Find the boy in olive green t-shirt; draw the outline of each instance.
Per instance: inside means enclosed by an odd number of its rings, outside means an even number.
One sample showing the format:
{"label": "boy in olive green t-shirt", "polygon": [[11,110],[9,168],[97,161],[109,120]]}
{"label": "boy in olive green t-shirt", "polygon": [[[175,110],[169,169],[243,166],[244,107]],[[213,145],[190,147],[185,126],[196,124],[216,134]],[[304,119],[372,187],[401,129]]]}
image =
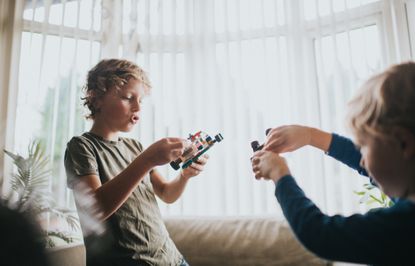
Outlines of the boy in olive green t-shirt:
{"label": "boy in olive green t-shirt", "polygon": [[[93,242],[86,238],[85,242],[87,251],[88,265],[188,265],[169,236],[162,219],[156,200],[155,195],[165,202],[173,203],[180,197],[189,179],[202,171],[208,157],[201,157],[198,162],[181,171],[177,177],[170,181],[166,180],[154,167],[168,163],[181,155],[184,148],[184,140],[177,138],[164,138],[154,143],[144,150],[141,144],[134,139],[119,137],[119,132],[130,132],[138,121],[141,107],[141,101],[151,88],[147,77],[143,70],[133,63],[125,60],[111,59],[102,61],[89,71],[85,92],[84,103],[90,111],[89,117],[93,122],[90,131],[71,139],[68,144],[65,154],[65,167],[68,179],[68,186],[74,190],[75,197],[81,192],[79,188],[85,186],[92,192],[100,208],[102,219],[108,221],[112,240],[108,250],[94,254],[92,243],[99,243],[100,237],[105,240],[104,236],[97,236]],[[78,209],[82,202],[77,202]]]}

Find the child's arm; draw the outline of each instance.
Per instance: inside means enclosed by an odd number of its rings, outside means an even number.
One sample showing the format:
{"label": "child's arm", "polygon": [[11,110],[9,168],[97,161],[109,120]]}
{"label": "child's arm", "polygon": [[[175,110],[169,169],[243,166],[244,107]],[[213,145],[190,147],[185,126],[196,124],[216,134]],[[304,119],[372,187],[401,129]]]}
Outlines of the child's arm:
{"label": "child's arm", "polygon": [[[182,139],[171,138],[167,138],[156,142],[153,144],[136,158],[126,169],[103,185],[97,175],[86,175],[81,177],[80,179],[87,188],[93,192],[100,207],[102,212],[102,218],[105,220],[115,212],[128,198],[142,180],[145,175],[155,166],[165,164],[177,158],[183,151],[183,143]],[[75,193],[77,192],[75,188]]]}
{"label": "child's arm", "polygon": [[331,142],[332,134],[318,129],[309,127],[297,125],[289,125],[278,127],[273,129],[268,133],[264,148],[266,150],[272,151],[276,153],[281,153],[294,151],[306,145],[310,145],[326,152],[328,151]]}
{"label": "child's arm", "polygon": [[355,214],[347,217],[339,215],[330,216],[323,214],[319,208],[308,198],[297,184],[293,177],[288,175],[277,181],[275,194],[286,218],[300,242],[309,250],[319,256],[329,260],[368,264],[391,265],[413,265],[413,241],[415,234],[413,223],[415,216],[415,206],[408,201],[399,203],[390,208],[378,209],[363,215]]}
{"label": "child's arm", "polygon": [[206,155],[201,156],[196,163],[193,163],[188,167],[182,170],[178,176],[174,179],[170,181],[166,180],[160,173],[155,170],[151,172],[151,180],[155,194],[166,203],[172,203],[176,201],[182,194],[189,179],[200,174],[203,170],[206,163],[208,159],[208,155],[204,154]]}
{"label": "child's arm", "polygon": [[289,125],[275,128],[270,131],[263,149],[277,153],[289,152],[294,151],[304,146],[309,145],[319,149],[323,151],[330,156],[356,170],[362,175],[368,176],[366,170],[360,166],[361,153],[350,139],[315,128],[297,125]]}
{"label": "child's arm", "polygon": [[338,135],[333,133],[332,136],[332,140],[327,153],[330,156],[356,170],[357,170],[360,175],[368,176],[367,172],[364,168],[360,166],[360,163],[362,155],[353,142],[349,139]]}
{"label": "child's arm", "polygon": [[[332,216],[324,215],[313,202],[306,197],[291,175],[285,160],[277,154],[269,151],[260,151],[255,153],[252,159],[252,168],[257,179],[262,178],[273,180],[276,185],[275,195],[279,202],[286,218],[300,242],[308,249],[314,253],[326,259],[362,263],[384,263],[388,264],[399,261],[408,262],[412,257],[412,249],[410,245],[400,246],[395,244],[412,240],[415,236],[415,230],[413,226],[413,221],[415,214],[415,206],[408,204],[408,208],[392,209],[386,209],[364,215],[353,215],[349,217],[345,217],[338,215]],[[400,226],[400,231],[395,229]]]}

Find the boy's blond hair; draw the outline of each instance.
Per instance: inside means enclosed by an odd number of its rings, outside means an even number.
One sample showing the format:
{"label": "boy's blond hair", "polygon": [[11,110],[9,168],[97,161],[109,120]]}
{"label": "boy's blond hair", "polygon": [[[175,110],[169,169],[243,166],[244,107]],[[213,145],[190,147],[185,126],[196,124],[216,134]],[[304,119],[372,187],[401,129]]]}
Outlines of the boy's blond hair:
{"label": "boy's blond hair", "polygon": [[148,89],[152,88],[146,73],[137,65],[127,60],[117,59],[105,59],[102,60],[88,72],[87,82],[84,88],[85,97],[82,98],[84,107],[85,105],[91,113],[85,117],[93,119],[98,111],[95,106],[96,100],[103,96],[108,90],[114,87],[121,88],[128,83],[129,79],[135,79],[143,83],[146,88]]}
{"label": "boy's blond hair", "polygon": [[357,137],[368,134],[373,135],[384,135],[389,133],[389,130],[395,126],[400,126],[410,130],[415,136],[415,62],[408,62],[392,66],[382,73],[370,78],[361,88],[358,93],[349,103],[348,120],[347,118],[348,125]]}

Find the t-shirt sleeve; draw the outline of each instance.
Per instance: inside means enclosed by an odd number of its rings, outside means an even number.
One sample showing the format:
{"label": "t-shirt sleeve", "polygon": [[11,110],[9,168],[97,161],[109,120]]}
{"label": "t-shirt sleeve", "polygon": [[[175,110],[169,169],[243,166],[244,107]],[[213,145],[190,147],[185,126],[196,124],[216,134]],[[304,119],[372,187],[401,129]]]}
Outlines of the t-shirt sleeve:
{"label": "t-shirt sleeve", "polygon": [[85,175],[89,175],[94,174],[99,175],[98,171],[98,167],[96,157],[92,146],[80,137],[76,137],[67,143],[67,147],[65,153],[64,160],[65,168],[67,176],[67,183],[69,188],[73,188],[74,184],[78,178]]}
{"label": "t-shirt sleeve", "polygon": [[142,143],[137,140],[135,140],[135,142],[137,146],[140,153],[142,153],[144,149],[144,148],[142,144]]}
{"label": "t-shirt sleeve", "polygon": [[[144,148],[140,141],[135,140],[135,142],[138,148],[140,153],[142,153],[144,150]],[[148,178],[150,178],[150,176],[156,169],[154,168],[150,170],[149,173]]]}

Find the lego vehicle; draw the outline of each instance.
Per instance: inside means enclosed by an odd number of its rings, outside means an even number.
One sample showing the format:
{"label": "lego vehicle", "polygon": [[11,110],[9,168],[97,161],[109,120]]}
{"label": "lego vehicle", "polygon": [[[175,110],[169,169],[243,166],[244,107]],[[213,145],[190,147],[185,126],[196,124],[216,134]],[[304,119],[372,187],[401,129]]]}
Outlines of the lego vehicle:
{"label": "lego vehicle", "polygon": [[[170,165],[177,171],[180,167],[184,169],[191,165],[192,163],[197,161],[199,157],[212,147],[216,142],[220,142],[224,139],[220,133],[215,136],[214,139],[206,133],[201,130],[193,135],[189,134],[186,147],[182,155],[176,160],[171,162]],[[180,166],[181,162],[183,164]]]}
{"label": "lego vehicle", "polygon": [[[261,150],[262,150],[262,149],[264,145],[265,144],[260,145],[258,141],[253,141],[251,142],[251,146],[253,150],[253,152],[255,152]],[[265,135],[268,135],[271,129],[272,128],[268,128],[265,132]]]}

